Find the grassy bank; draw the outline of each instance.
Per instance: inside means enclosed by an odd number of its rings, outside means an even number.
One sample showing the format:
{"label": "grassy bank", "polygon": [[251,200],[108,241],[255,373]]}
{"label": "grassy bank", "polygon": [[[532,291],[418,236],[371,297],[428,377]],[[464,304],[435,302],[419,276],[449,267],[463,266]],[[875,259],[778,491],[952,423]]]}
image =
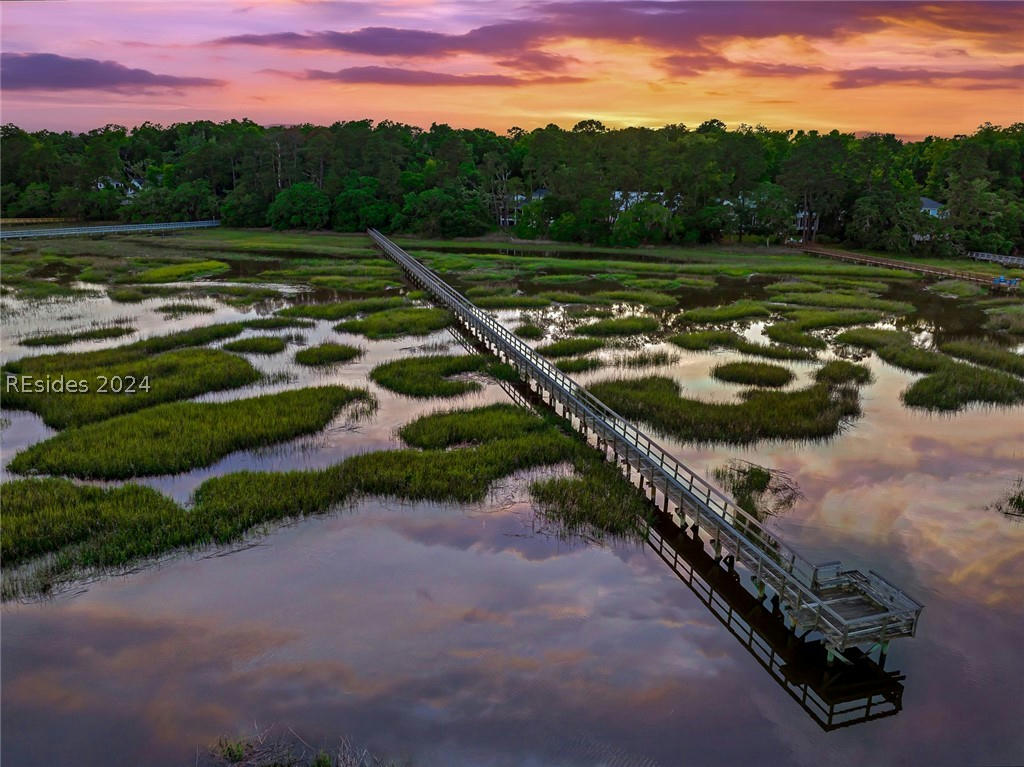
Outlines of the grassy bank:
{"label": "grassy bank", "polygon": [[668,341],[684,349],[693,350],[709,350],[717,348],[729,348],[745,354],[773,359],[792,360],[806,360],[815,358],[813,353],[799,349],[775,345],[765,345],[750,341],[731,330],[703,330],[671,336]]}
{"label": "grassy bank", "polygon": [[632,335],[655,332],[660,326],[659,322],[654,318],[643,316],[629,316],[627,317],[605,319],[576,328],[574,332],[578,335],[596,336],[600,337]]}
{"label": "grassy bank", "polygon": [[302,304],[293,306],[280,310],[277,315],[287,317],[304,317],[316,319],[337,320],[356,316],[362,314],[368,314],[406,307],[410,305],[404,297],[389,297],[358,299],[339,302],[319,304]]}
{"label": "grassy bank", "polygon": [[222,348],[227,351],[261,355],[269,355],[282,352],[286,347],[286,342],[281,338],[274,336],[255,336],[225,343]]}
{"label": "grassy bank", "polygon": [[792,392],[750,390],[742,393],[743,402],[736,404],[723,404],[682,397],[679,385],[669,378],[652,376],[638,379],[619,379],[604,381],[590,386],[591,392],[625,417],[649,423],[659,430],[684,440],[702,443],[725,443],[744,444],[767,439],[821,439],[836,435],[844,422],[860,413],[858,398],[855,390],[818,384]]}
{"label": "grassy bank", "polygon": [[295,356],[295,360],[299,364],[307,366],[325,366],[349,361],[355,359],[363,354],[364,350],[349,345],[333,343],[325,343],[298,351]]}
{"label": "grassy bank", "polygon": [[[7,374],[9,370],[4,371],[4,405],[9,408],[29,410],[40,415],[47,425],[57,429],[86,424],[160,404],[193,397],[203,393],[242,386],[257,381],[260,375],[246,360],[222,351],[209,349],[183,349],[134,359],[124,362],[104,362],[74,366],[46,367],[38,371],[28,364],[33,358],[27,359],[19,372],[31,376],[34,381],[62,378],[66,380],[84,381],[88,389],[87,393],[77,392],[15,391]],[[129,380],[134,381],[134,392],[99,392],[105,380],[110,390],[116,378],[125,386]],[[141,388],[144,382],[149,388],[148,392]],[[83,357],[99,353],[84,353]]]}
{"label": "grassy bank", "polygon": [[423,336],[444,328],[452,323],[452,314],[446,310],[435,308],[410,308],[408,309],[389,309],[371,314],[363,319],[345,321],[336,326],[336,330],[364,335],[371,339],[386,339],[404,336]]}
{"label": "grassy bank", "polygon": [[729,322],[752,317],[766,317],[772,313],[771,307],[764,302],[745,299],[741,299],[730,304],[713,307],[703,307],[686,310],[680,316],[681,320],[691,323],[710,323]]}
{"label": "grassy bank", "polygon": [[195,261],[152,268],[130,276],[126,281],[144,283],[160,283],[175,282],[216,275],[229,270],[231,266],[223,261],[211,260]]}
{"label": "grassy bank", "polygon": [[598,369],[604,366],[604,362],[598,358],[590,357],[577,357],[558,360],[555,365],[560,371],[569,374],[585,372]]}
{"label": "grassy bank", "polygon": [[798,310],[788,313],[787,320],[767,326],[764,331],[767,336],[776,342],[793,346],[814,349],[824,349],[827,345],[824,340],[811,335],[806,331],[834,327],[840,327],[878,322],[883,316],[880,312],[871,310]]}
{"label": "grassy bank", "polygon": [[940,350],[955,357],[1004,371],[1015,375],[1024,377],[1024,356],[1008,350],[996,344],[980,339],[963,340],[940,344]]}
{"label": "grassy bank", "polygon": [[370,378],[383,387],[397,393],[415,397],[453,397],[479,390],[483,387],[479,382],[471,380],[448,380],[452,376],[486,372],[493,363],[483,355],[429,355],[427,356],[409,357],[381,364],[371,371]]}
{"label": "grassy bank", "polygon": [[66,431],[28,448],[15,456],[9,467],[16,473],[41,473],[92,479],[128,479],[134,476],[173,474],[212,464],[228,453],[271,445],[322,429],[348,404],[357,400],[372,401],[367,391],[337,386],[295,390],[228,402],[207,403],[179,402],[165,404]]}
{"label": "grassy bank", "polygon": [[550,358],[557,358],[586,354],[601,348],[605,345],[602,340],[594,338],[568,338],[535,348],[538,353]]}
{"label": "grassy bank", "polygon": [[134,333],[134,328],[122,325],[114,325],[101,327],[75,333],[58,333],[30,336],[20,339],[18,343],[23,346],[31,347],[40,346],[61,346],[82,341],[97,340],[105,340],[122,337]]}
{"label": "grassy bank", "polygon": [[791,371],[783,367],[766,363],[752,362],[734,362],[715,366],[711,372],[712,377],[727,382],[754,386],[771,387],[782,387],[794,380],[795,376]]}

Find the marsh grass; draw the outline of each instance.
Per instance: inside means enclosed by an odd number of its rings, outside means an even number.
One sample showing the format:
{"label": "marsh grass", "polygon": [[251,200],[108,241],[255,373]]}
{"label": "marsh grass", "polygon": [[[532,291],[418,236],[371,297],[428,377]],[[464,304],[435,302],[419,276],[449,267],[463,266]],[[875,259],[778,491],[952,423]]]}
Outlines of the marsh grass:
{"label": "marsh grass", "polygon": [[826,292],[795,292],[778,294],[773,297],[774,301],[790,304],[827,308],[846,309],[858,309],[873,310],[896,314],[908,314],[915,311],[915,307],[908,303],[888,300],[874,297],[865,293],[855,292],[848,293],[832,291]]}
{"label": "marsh grass", "polygon": [[824,349],[827,345],[824,340],[811,335],[805,331],[833,327],[838,327],[876,322],[884,316],[879,312],[870,310],[798,310],[788,313],[786,321],[775,323],[766,327],[764,331],[767,336],[776,342],[805,348]]}
{"label": "marsh grass", "polygon": [[365,292],[378,292],[400,287],[401,283],[394,280],[378,277],[338,276],[315,276],[309,280],[312,285],[342,292],[350,292],[354,293]]}
{"label": "marsh grass", "polygon": [[806,388],[787,392],[750,390],[741,393],[742,402],[735,404],[716,403],[683,397],[679,385],[670,378],[652,376],[638,379],[613,379],[591,385],[591,392],[625,417],[649,423],[659,430],[685,440],[701,443],[747,444],[768,439],[823,439],[835,435],[845,421],[860,414],[858,395],[854,389],[816,384]]}
{"label": "marsh grass", "polygon": [[20,339],[19,344],[26,347],[43,346],[60,346],[82,341],[93,340],[104,340],[121,337],[135,333],[134,328],[122,325],[111,325],[73,333],[59,333],[30,336]]}
{"label": "marsh grass", "polygon": [[383,387],[397,393],[415,397],[453,397],[479,390],[483,387],[479,382],[471,380],[447,380],[452,376],[486,371],[491,362],[483,355],[428,355],[400,359],[378,365],[370,373],[370,378]]}
{"label": "marsh grass", "polygon": [[361,314],[368,314],[406,307],[410,305],[406,298],[400,296],[358,299],[340,302],[319,304],[304,304],[288,307],[277,312],[278,316],[293,317],[306,317],[316,319],[337,320],[355,316]]}
{"label": "marsh grass", "polygon": [[771,387],[782,387],[794,380],[795,376],[791,371],[783,367],[766,363],[756,362],[734,362],[717,365],[710,371],[713,378],[728,382],[754,386]]}
{"label": "marsh grass", "polygon": [[161,305],[157,307],[157,311],[169,318],[176,318],[191,314],[196,314],[213,313],[216,309],[211,306],[203,304],[186,302],[176,302]]}
{"label": "marsh grass", "polygon": [[34,473],[60,475],[89,479],[127,479],[137,476],[173,474],[212,464],[229,453],[272,445],[322,429],[348,404],[357,400],[373,402],[367,391],[339,386],[328,386],[295,390],[226,402],[177,402],[165,404],[64,431],[17,454],[10,464],[11,470],[19,474]]}
{"label": "marsh grass", "polygon": [[650,350],[627,355],[620,355],[614,358],[612,363],[615,367],[636,368],[640,368],[669,365],[677,362],[679,358],[675,355],[665,351]]}
{"label": "marsh grass", "polygon": [[371,314],[362,319],[345,321],[335,327],[338,331],[362,334],[371,339],[385,339],[406,336],[423,336],[449,326],[453,318],[450,312],[437,308],[411,308],[407,309],[388,309]]}
{"label": "marsh grass", "polygon": [[555,365],[561,372],[569,374],[590,371],[598,369],[604,366],[604,362],[600,359],[595,357],[576,357],[558,360]]}
{"label": "marsh grass", "polygon": [[988,329],[1019,334],[1024,334],[1024,302],[1015,304],[1000,305],[984,309],[989,318],[984,326]]}
{"label": "marsh grass", "polygon": [[509,309],[518,308],[527,309],[548,307],[552,301],[542,296],[493,294],[491,295],[474,298],[474,302],[479,308],[492,309]]}
{"label": "marsh grass", "polygon": [[600,291],[592,294],[591,299],[611,304],[627,304],[640,305],[650,308],[664,308],[676,305],[678,301],[675,297],[663,293],[650,290],[622,290],[618,291]]}
{"label": "marsh grass", "polygon": [[127,278],[128,282],[149,283],[161,283],[182,281],[202,277],[212,276],[230,270],[230,265],[222,261],[212,260],[204,260],[156,267],[148,269]]}
{"label": "marsh grass", "polygon": [[254,336],[225,343],[222,348],[226,351],[261,355],[272,355],[282,351],[287,347],[284,339],[274,336]]}
{"label": "marsh grass", "polygon": [[[1001,405],[1013,405],[1024,401],[1024,380],[1002,371],[956,362],[943,353],[916,347],[908,334],[896,331],[856,328],[845,332],[837,338],[841,342],[873,349],[880,359],[905,370],[927,374],[901,393],[901,399],[907,406],[940,411],[956,411],[973,402]],[[1003,358],[988,350],[970,352],[995,361]],[[953,347],[960,351],[976,347],[968,342],[966,347],[959,345]]]}
{"label": "marsh grass", "polygon": [[301,319],[285,317],[267,317],[248,320],[241,323],[245,328],[267,330],[278,329],[301,328],[310,328],[315,326],[315,322]]}
{"label": "marsh grass", "polygon": [[[20,369],[13,372],[11,364],[4,371],[4,406],[10,408],[28,410],[38,414],[48,426],[59,429],[86,424],[166,402],[190,398],[204,393],[247,385],[259,379],[259,373],[245,360],[220,350],[206,349],[182,349],[149,356],[131,356],[119,362],[102,361],[95,365],[47,367],[35,369],[29,363],[34,359],[19,360]],[[56,380],[60,378],[86,382],[88,392],[56,392],[18,391],[13,388],[10,377],[25,374],[37,380]],[[135,378],[136,390],[132,393],[99,393],[103,376],[108,380]],[[148,382],[149,391],[138,389],[145,378]]]}
{"label": "marsh grass", "polygon": [[1008,350],[994,343],[981,339],[969,339],[942,343],[938,348],[943,352],[955,357],[973,362],[1019,376],[1024,377],[1024,356]]}
{"label": "marsh grass", "polygon": [[742,460],[733,460],[712,470],[713,477],[733,498],[740,507],[760,520],[783,513],[791,508],[804,497],[797,483],[784,471],[772,469]]}
{"label": "marsh grass", "polygon": [[567,338],[545,345],[537,347],[535,351],[544,356],[551,358],[567,357],[585,354],[604,347],[604,341],[594,338]]}
{"label": "marsh grass", "polygon": [[545,335],[544,329],[533,323],[523,323],[516,327],[513,332],[519,337],[530,340],[537,340],[541,338]]}
{"label": "marsh grass", "polygon": [[860,385],[870,383],[872,379],[871,371],[867,367],[844,360],[837,359],[828,361],[820,369],[815,372],[814,377],[817,382],[831,385],[852,384]]}
{"label": "marsh grass", "polygon": [[943,280],[928,286],[927,290],[943,295],[958,298],[974,298],[986,294],[985,288],[981,285],[976,283],[959,280]]}
{"label": "marsh grass", "polygon": [[595,336],[599,337],[633,335],[644,333],[650,333],[658,330],[660,326],[659,321],[651,317],[641,316],[629,316],[625,317],[605,319],[576,328],[574,332],[578,335]]}
{"label": "marsh grass", "polygon": [[112,287],[107,290],[107,295],[112,301],[122,303],[137,303],[151,298],[172,295],[182,292],[180,288],[171,288],[159,286],[134,286],[132,287]]}
{"label": "marsh grass", "polygon": [[500,439],[514,439],[526,434],[551,429],[550,424],[536,414],[514,405],[500,403],[467,410],[445,411],[420,417],[399,429],[398,434],[407,445],[424,449],[443,449],[455,446],[477,445]]}
{"label": "marsh grass", "polygon": [[364,350],[350,345],[331,343],[324,343],[319,345],[300,350],[295,354],[295,361],[299,364],[307,366],[326,366],[350,361],[364,355]]}
{"label": "marsh grass", "polygon": [[745,354],[773,359],[790,360],[808,360],[814,358],[814,354],[800,349],[776,345],[766,345],[750,341],[731,330],[703,330],[671,336],[668,341],[682,348],[690,350],[709,350],[715,348],[730,348]]}
{"label": "marsh grass", "polygon": [[728,322],[751,317],[765,317],[771,314],[772,310],[765,302],[746,299],[741,299],[730,304],[714,307],[702,307],[686,310],[679,316],[682,321],[694,323],[707,323]]}

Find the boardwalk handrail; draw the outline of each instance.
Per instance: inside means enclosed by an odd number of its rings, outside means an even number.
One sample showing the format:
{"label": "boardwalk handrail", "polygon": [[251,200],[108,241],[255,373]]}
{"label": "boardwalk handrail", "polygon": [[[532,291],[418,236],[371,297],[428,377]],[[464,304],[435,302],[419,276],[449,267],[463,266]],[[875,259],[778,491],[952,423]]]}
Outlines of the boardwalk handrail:
{"label": "boardwalk handrail", "polygon": [[48,237],[94,235],[101,234],[123,234],[162,231],[170,231],[216,227],[220,225],[220,220],[203,220],[199,221],[177,222],[69,227],[61,227],[46,229],[6,229],[0,230],[0,239],[19,239]]}
{"label": "boardwalk handrail", "polygon": [[[802,610],[813,609],[813,625],[832,637],[840,648],[857,635],[850,632],[851,621],[844,618],[813,590],[841,574],[836,564],[815,565],[771,535],[757,519],[742,509],[721,491],[674,457],[648,436],[542,357],[502,325],[377,231],[370,228],[368,233],[378,246],[415,278],[470,328],[474,326],[484,331],[507,356],[515,360],[539,382],[547,382],[551,390],[570,400],[580,420],[590,427],[618,437],[634,451],[639,462],[657,471],[668,487],[669,483],[690,502],[691,515],[699,522],[707,513],[713,515],[712,526],[726,534],[728,543],[751,562],[756,562],[757,579],[774,581],[782,599],[795,606],[794,615],[800,615]],[[922,606],[897,589],[899,599],[890,596],[892,622],[909,622],[911,631]]]}
{"label": "boardwalk handrail", "polygon": [[822,256],[853,263],[904,270],[928,276],[954,279],[988,285],[992,280],[992,276],[975,273],[945,269],[924,264],[918,264],[843,251],[837,251],[816,246],[799,244],[794,247],[809,255]]}

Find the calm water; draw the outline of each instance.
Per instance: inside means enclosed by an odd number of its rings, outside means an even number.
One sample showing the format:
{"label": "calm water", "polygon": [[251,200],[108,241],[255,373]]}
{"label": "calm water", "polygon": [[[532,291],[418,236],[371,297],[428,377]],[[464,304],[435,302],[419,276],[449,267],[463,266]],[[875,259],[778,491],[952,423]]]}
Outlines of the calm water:
{"label": "calm water", "polygon": [[[948,417],[903,409],[897,396],[915,377],[868,357],[876,380],[862,391],[863,416],[833,440],[818,444],[768,443],[751,448],[699,448],[661,439],[679,457],[706,471],[736,456],[788,471],[807,497],[773,524],[779,535],[811,558],[878,570],[926,604],[917,638],[893,643],[887,666],[906,673],[903,711],[898,716],[826,733],[786,695],[651,550],[639,545],[566,542],[536,529],[524,476],[506,479],[479,505],[400,504],[372,498],[335,514],[287,525],[230,550],[209,550],[79,586],[51,601],[3,605],[3,755],[6,765],[186,765],[219,736],[252,734],[254,727],[292,727],[309,743],[349,738],[378,752],[424,765],[715,765],[731,763],[801,765],[1003,765],[1024,763],[1024,739],[1018,722],[1024,636],[1024,526],[987,507],[1009,490],[1024,466],[1024,409],[972,409]],[[368,418],[344,412],[326,432],[266,451],[234,454],[208,469],[144,481],[183,501],[210,475],[246,468],[275,469],[329,465],[355,452],[396,447],[395,428],[425,411],[505,400],[496,385],[456,401],[412,401],[370,385],[381,406]],[[446,331],[424,339],[377,342],[339,335],[321,322],[279,356],[250,358],[261,370],[293,373],[289,381],[211,396],[215,400],[318,383],[366,384],[365,373],[382,360],[458,346]],[[100,299],[65,306],[87,318],[131,315],[144,334],[252,315],[231,309],[165,324],[153,310],[160,301],[112,306]],[[296,371],[289,361],[297,343],[316,343],[328,336],[365,346],[366,357],[325,374]],[[692,392],[728,402],[738,389],[709,379],[710,367],[738,355],[678,353],[678,362],[653,371],[675,377]],[[32,414],[5,412],[4,459],[50,433]],[[918,332],[956,335],[972,318],[925,297]],[[4,321],[8,336],[62,322],[52,304],[48,310],[21,309]],[[567,324],[562,312],[524,313],[554,328]],[[793,363],[802,386],[814,365]],[[4,352],[15,358],[26,352],[8,342]],[[610,375],[606,369],[580,377],[586,382]],[[761,323],[743,328],[759,339]],[[501,312],[514,323],[521,313]]]}

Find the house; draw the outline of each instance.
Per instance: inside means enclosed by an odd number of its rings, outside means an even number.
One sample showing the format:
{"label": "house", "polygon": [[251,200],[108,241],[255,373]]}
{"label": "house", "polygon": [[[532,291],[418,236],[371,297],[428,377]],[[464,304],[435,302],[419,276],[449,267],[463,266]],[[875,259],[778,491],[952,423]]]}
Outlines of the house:
{"label": "house", "polygon": [[943,204],[928,197],[920,196],[920,211],[932,217],[939,218],[944,218],[948,216],[948,212]]}

